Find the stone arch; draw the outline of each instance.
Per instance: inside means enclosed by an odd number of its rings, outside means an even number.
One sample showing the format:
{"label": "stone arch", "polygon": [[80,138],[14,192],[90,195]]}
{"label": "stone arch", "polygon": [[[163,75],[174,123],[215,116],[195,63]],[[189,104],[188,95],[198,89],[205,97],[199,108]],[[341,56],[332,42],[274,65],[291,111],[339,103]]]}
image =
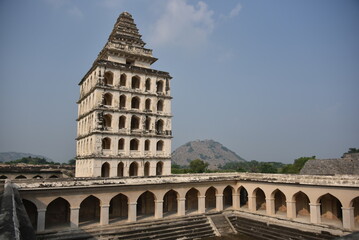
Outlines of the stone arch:
{"label": "stone arch", "polygon": [[240,195],[240,208],[248,208],[248,193],[245,187],[241,186],[238,190],[238,191]]}
{"label": "stone arch", "polygon": [[139,129],[140,123],[140,118],[134,115],[131,117],[131,130]]}
{"label": "stone arch", "polygon": [[106,137],[102,139],[102,149],[111,149],[111,139],[107,137]]}
{"label": "stone arch", "polygon": [[36,175],[32,178],[35,179],[42,179],[44,178],[40,175]]}
{"label": "stone arch", "polygon": [[37,229],[37,221],[38,215],[37,208],[36,204],[35,204],[31,201],[26,199],[22,199],[22,201],[26,211],[31,223],[33,228],[36,229]]}
{"label": "stone arch", "polygon": [[150,91],[151,89],[151,79],[149,78],[147,78],[145,84],[145,89],[146,91]]}
{"label": "stone arch", "polygon": [[287,210],[286,199],[286,197],[283,192],[278,189],[277,189],[273,191],[271,195],[274,199],[274,213],[277,214],[281,215],[286,214]]}
{"label": "stone arch", "polygon": [[145,140],[144,149],[145,151],[149,151],[150,149],[150,140],[148,139]]}
{"label": "stone arch", "polygon": [[329,193],[323,195],[318,198],[317,202],[321,203],[320,204],[321,222],[326,223],[333,224],[342,223],[342,205],[339,199]]}
{"label": "stone arch", "polygon": [[164,107],[164,103],[163,100],[159,100],[157,103],[157,110],[158,112],[162,112]]}
{"label": "stone arch", "polygon": [[14,178],[16,179],[27,179],[24,175],[20,175],[16,177]]}
{"label": "stone arch", "polygon": [[124,175],[124,166],[123,162],[119,162],[121,163],[118,163],[117,170],[117,176],[119,177],[123,177]]}
{"label": "stone arch", "polygon": [[103,96],[103,105],[112,106],[112,99],[113,97],[111,93],[105,93]]}
{"label": "stone arch", "polygon": [[128,216],[128,197],[125,195],[120,193],[115,196],[110,200],[109,213],[109,217],[110,219],[117,218],[127,218]]}
{"label": "stone arch", "polygon": [[104,84],[107,85],[113,85],[113,73],[110,71],[106,71],[104,75]]}
{"label": "stone arch", "polygon": [[164,146],[164,142],[161,140],[159,140],[156,144],[156,151],[163,151]]}
{"label": "stone arch", "polygon": [[132,139],[130,142],[130,150],[137,151],[139,146],[139,140],[135,138],[136,139]]}
{"label": "stone arch", "polygon": [[119,129],[124,129],[126,126],[126,117],[124,116],[120,116],[119,119]]}
{"label": "stone arch", "polygon": [[59,177],[55,175],[52,175],[48,178],[59,178]]}
{"label": "stone arch", "polygon": [[216,195],[218,192],[216,188],[212,186],[208,188],[205,193],[205,208],[209,210],[217,208],[216,207]]}
{"label": "stone arch", "polygon": [[120,98],[120,102],[119,103],[120,109],[122,109],[126,107],[126,96],[125,95],[121,95]]}
{"label": "stone arch", "polygon": [[156,167],[156,175],[158,176],[163,174],[163,163],[164,162],[161,161],[157,162]]}
{"label": "stone arch", "polygon": [[166,214],[177,213],[178,209],[177,197],[178,199],[179,197],[179,196],[178,192],[177,192],[172,189],[167,192],[166,193],[163,198],[164,202],[163,203],[163,213]]}
{"label": "stone arch", "polygon": [[120,87],[125,87],[126,86],[126,82],[127,78],[126,74],[122,73],[124,74],[121,74],[120,79]]}
{"label": "stone arch", "polygon": [[103,126],[109,128],[112,126],[112,115],[110,114],[105,114],[103,117]]}
{"label": "stone arch", "polygon": [[255,197],[256,201],[255,209],[256,211],[261,210],[266,210],[266,199],[265,201],[266,197],[264,191],[260,188],[256,188],[253,192],[253,196]]}
{"label": "stone arch", "polygon": [[59,197],[58,197],[49,204],[48,205],[46,209],[45,220],[45,229],[60,227],[68,227],[70,224],[70,205],[68,201],[63,198]]}
{"label": "stone arch", "polygon": [[109,177],[110,175],[110,164],[107,162],[106,162],[102,164],[101,169],[101,177]]}
{"label": "stone arch", "polygon": [[150,163],[147,161],[144,165],[144,176],[149,176],[150,174]]}
{"label": "stone arch", "polygon": [[7,179],[8,177],[4,175],[2,175],[1,174],[0,179]]}
{"label": "stone arch", "polygon": [[185,201],[185,207],[187,211],[197,211],[198,209],[198,197],[200,193],[199,192],[196,188],[190,188],[192,189],[188,190],[185,196],[186,200]]}
{"label": "stone arch", "polygon": [[359,228],[359,197],[355,197],[357,198],[352,199],[349,206],[354,208],[354,226],[356,229]]}
{"label": "stone arch", "polygon": [[228,208],[233,206],[233,196],[234,188],[232,186],[228,185],[223,191],[223,202],[224,208]]}
{"label": "stone arch", "polygon": [[96,197],[92,195],[90,195],[81,202],[79,212],[79,223],[94,222],[99,222],[100,218],[100,200]]}
{"label": "stone arch", "polygon": [[309,204],[310,202],[309,198],[306,194],[301,191],[299,191],[293,195],[293,199],[291,199],[295,202],[296,212],[296,217],[310,217],[310,206]]}
{"label": "stone arch", "polygon": [[131,108],[134,109],[139,109],[140,105],[140,98],[136,96],[137,97],[133,97],[131,101]]}
{"label": "stone arch", "polygon": [[156,124],[156,133],[158,134],[162,134],[164,125],[164,123],[162,119],[161,119],[157,121]]}
{"label": "stone arch", "polygon": [[140,88],[140,77],[136,75],[137,76],[134,76],[132,77],[131,86],[132,89],[136,89]]}
{"label": "stone arch", "polygon": [[130,164],[129,171],[129,176],[138,176],[138,164],[137,162],[133,162]]}
{"label": "stone arch", "polygon": [[147,111],[151,110],[151,99],[147,98],[149,99],[146,99],[145,104],[145,110],[147,110]]}
{"label": "stone arch", "polygon": [[118,140],[118,150],[124,150],[124,148],[125,140],[122,138]]}
{"label": "stone arch", "polygon": [[164,84],[162,80],[158,81],[157,80],[156,87],[156,92],[158,93],[162,93],[163,91]]}
{"label": "stone arch", "polygon": [[146,191],[139,196],[137,200],[137,216],[143,215],[144,216],[153,215],[155,211],[155,202],[156,198],[154,194],[152,192],[148,191]]}

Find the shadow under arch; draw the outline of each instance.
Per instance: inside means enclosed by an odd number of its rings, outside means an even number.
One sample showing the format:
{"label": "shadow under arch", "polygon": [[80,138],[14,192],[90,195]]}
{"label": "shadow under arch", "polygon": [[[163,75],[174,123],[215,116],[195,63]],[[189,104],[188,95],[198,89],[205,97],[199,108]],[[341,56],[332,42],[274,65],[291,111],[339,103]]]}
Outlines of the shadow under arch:
{"label": "shadow under arch", "polygon": [[45,220],[45,229],[56,228],[65,228],[70,226],[70,205],[68,201],[61,197],[56,198],[56,199],[49,203],[46,209]]}
{"label": "shadow under arch", "polygon": [[137,200],[137,217],[139,218],[143,217],[142,218],[150,216],[153,216],[155,212],[155,202],[156,198],[154,194],[150,191],[146,191],[139,196]]}
{"label": "shadow under arch", "polygon": [[128,197],[125,195],[121,193],[119,193],[110,200],[109,213],[109,219],[123,220],[128,218]]}
{"label": "shadow under arch", "polygon": [[100,200],[96,197],[92,195],[91,195],[87,197],[81,202],[79,212],[79,223],[82,224],[98,222],[100,221]]}
{"label": "shadow under arch", "polygon": [[179,196],[178,192],[172,189],[167,192],[166,193],[163,198],[163,214],[166,215],[176,214],[178,211],[178,204],[177,200],[179,197]]}
{"label": "shadow under arch", "polygon": [[200,193],[199,192],[196,188],[190,188],[192,189],[188,190],[185,196],[186,200],[185,201],[185,207],[186,211],[190,212],[194,211],[198,211],[198,197]]}

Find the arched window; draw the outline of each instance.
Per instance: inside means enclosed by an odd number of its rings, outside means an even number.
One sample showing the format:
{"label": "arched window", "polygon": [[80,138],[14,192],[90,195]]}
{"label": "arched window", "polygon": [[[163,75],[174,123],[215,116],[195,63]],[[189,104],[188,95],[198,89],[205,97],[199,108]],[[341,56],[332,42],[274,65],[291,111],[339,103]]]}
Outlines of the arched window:
{"label": "arched window", "polygon": [[156,175],[162,175],[163,166],[163,162],[161,161],[157,163],[156,166]]}
{"label": "arched window", "polygon": [[156,123],[156,130],[157,134],[162,134],[163,130],[163,124],[164,126],[163,120],[158,120]]}
{"label": "arched window", "polygon": [[145,151],[149,151],[150,149],[150,140],[145,140],[145,145],[144,149]]}
{"label": "arched window", "polygon": [[111,127],[112,123],[112,116],[110,114],[106,114],[105,116],[104,114],[103,121],[103,126],[106,127]]}
{"label": "arched window", "polygon": [[145,89],[146,91],[150,91],[151,87],[151,80],[152,79],[148,78],[147,77],[145,85]]}
{"label": "arched window", "polygon": [[125,95],[121,95],[120,98],[120,104],[119,102],[120,106],[120,109],[122,109],[126,107],[126,96]]}
{"label": "arched window", "polygon": [[151,100],[150,99],[146,99],[145,104],[145,110],[149,111],[151,107]]}
{"label": "arched window", "polygon": [[110,164],[108,162],[104,162],[106,163],[102,164],[101,171],[101,177],[109,177],[110,168]]}
{"label": "arched window", "polygon": [[150,163],[148,162],[146,162],[144,166],[144,176],[149,176],[150,168]]}
{"label": "arched window", "polygon": [[134,76],[133,78],[132,76],[132,80],[131,85],[132,89],[136,89],[140,88],[140,78],[138,76]]}
{"label": "arched window", "polygon": [[162,93],[163,91],[163,81],[159,81],[155,84],[157,85],[157,93]]}
{"label": "arched window", "polygon": [[156,150],[159,151],[163,151],[164,142],[161,140],[157,142],[156,146]]}
{"label": "arched window", "polygon": [[124,166],[123,162],[120,162],[118,165],[117,172],[117,176],[120,177],[124,176]]}
{"label": "arched window", "polygon": [[102,139],[102,149],[110,149],[111,147],[111,139],[106,137],[107,138]]}
{"label": "arched window", "polygon": [[150,118],[146,116],[145,125],[145,130],[150,130],[150,126],[151,120]]}
{"label": "arched window", "polygon": [[118,145],[118,150],[124,150],[124,143],[125,141],[122,137],[120,140],[119,138]]}
{"label": "arched window", "polygon": [[130,164],[129,171],[129,176],[137,176],[138,174],[138,166],[137,162],[133,162]]}
{"label": "arched window", "polygon": [[119,121],[119,129],[121,129],[125,128],[126,122],[126,117],[124,116],[120,116]]}
{"label": "arched window", "polygon": [[120,81],[120,87],[125,87],[126,85],[126,80],[127,78],[126,74],[121,74]]}
{"label": "arched window", "polygon": [[109,71],[105,73],[104,76],[104,84],[107,85],[113,85],[113,73]]}
{"label": "arched window", "polygon": [[131,103],[131,108],[134,109],[139,109],[140,101],[141,100],[137,97],[133,97]]}
{"label": "arched window", "polygon": [[136,116],[132,116],[131,119],[131,130],[138,129],[139,129],[140,118]]}
{"label": "arched window", "polygon": [[132,139],[130,142],[130,150],[138,150],[139,140],[137,139]]}
{"label": "arched window", "polygon": [[108,93],[106,93],[105,95],[104,93],[103,100],[103,105],[106,105],[111,106],[112,104],[112,94]]}
{"label": "arched window", "polygon": [[162,110],[163,112],[163,100],[159,100],[157,103],[157,111],[161,112]]}

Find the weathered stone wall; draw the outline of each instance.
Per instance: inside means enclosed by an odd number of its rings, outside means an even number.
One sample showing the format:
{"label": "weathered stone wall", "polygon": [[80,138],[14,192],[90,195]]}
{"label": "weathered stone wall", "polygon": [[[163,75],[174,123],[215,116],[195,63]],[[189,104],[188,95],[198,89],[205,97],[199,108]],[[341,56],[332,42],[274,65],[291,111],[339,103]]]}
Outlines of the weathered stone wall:
{"label": "weathered stone wall", "polygon": [[342,174],[359,175],[359,153],[352,154],[344,154],[343,158],[331,159],[318,159],[308,160],[302,169],[301,168],[300,174],[311,175],[327,175]]}

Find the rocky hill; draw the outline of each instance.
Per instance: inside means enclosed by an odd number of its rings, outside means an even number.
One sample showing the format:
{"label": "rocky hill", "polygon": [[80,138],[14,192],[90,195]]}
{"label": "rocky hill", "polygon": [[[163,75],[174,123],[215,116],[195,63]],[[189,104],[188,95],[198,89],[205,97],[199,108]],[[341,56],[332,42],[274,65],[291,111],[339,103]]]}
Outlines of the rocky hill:
{"label": "rocky hill", "polygon": [[212,140],[198,140],[196,141],[192,141],[185,144],[177,148],[172,154],[172,162],[177,164],[183,166],[189,165],[189,162],[195,159],[200,159],[205,162],[209,163],[209,169],[217,169],[219,165],[223,165],[229,162],[244,162],[245,160],[239,156],[234,152],[230,150],[224,146],[222,144]]}
{"label": "rocky hill", "polygon": [[26,157],[34,157],[43,158],[49,161],[49,160],[52,161],[52,160],[46,157],[40,155],[36,155],[28,153],[14,152],[4,152],[0,153],[0,162],[6,162],[15,160],[20,159]]}

